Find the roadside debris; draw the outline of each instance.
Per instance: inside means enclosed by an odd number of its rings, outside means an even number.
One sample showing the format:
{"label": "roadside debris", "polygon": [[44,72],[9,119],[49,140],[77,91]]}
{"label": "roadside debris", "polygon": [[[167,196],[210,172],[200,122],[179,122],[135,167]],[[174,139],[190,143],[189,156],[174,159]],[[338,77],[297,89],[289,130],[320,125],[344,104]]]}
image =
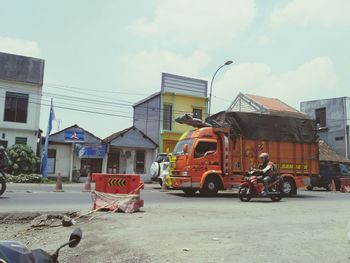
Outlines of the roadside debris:
{"label": "roadside debris", "polygon": [[142,200],[140,200],[140,196],[137,194],[112,194],[93,191],[92,194],[92,198],[94,203],[94,207],[99,210],[108,210],[112,212],[123,211],[121,212],[129,213],[133,213],[139,211],[140,208],[143,204]]}

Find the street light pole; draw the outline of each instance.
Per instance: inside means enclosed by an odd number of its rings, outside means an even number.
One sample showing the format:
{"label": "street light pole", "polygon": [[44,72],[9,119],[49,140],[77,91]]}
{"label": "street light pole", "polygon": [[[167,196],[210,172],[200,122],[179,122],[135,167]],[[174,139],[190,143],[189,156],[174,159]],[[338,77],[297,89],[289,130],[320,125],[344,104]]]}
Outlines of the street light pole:
{"label": "street light pole", "polygon": [[221,66],[216,70],[212,78],[210,88],[209,106],[208,109],[208,115],[209,117],[211,113],[211,109],[212,93],[212,87],[214,79],[218,71],[225,66],[227,66],[233,63],[233,61],[229,60],[227,61]]}

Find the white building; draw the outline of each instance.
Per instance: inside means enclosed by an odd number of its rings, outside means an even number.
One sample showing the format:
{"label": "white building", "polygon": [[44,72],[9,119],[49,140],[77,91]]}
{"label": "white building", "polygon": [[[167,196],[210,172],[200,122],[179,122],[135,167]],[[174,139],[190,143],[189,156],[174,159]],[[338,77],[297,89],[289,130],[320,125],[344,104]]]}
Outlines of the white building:
{"label": "white building", "polygon": [[103,170],[103,166],[105,162],[106,148],[101,139],[77,125],[73,125],[49,136],[48,163],[47,168],[49,177],[55,177],[59,172],[63,178],[72,181],[74,171],[81,171],[81,177],[86,177],[88,172],[97,173],[101,173]]}
{"label": "white building", "polygon": [[36,153],[38,138],[41,100],[44,70],[44,60],[40,59],[10,54],[0,52],[0,144],[8,147],[14,144],[28,144]]}
{"label": "white building", "polygon": [[151,179],[149,173],[151,164],[155,159],[158,145],[144,133],[135,127],[133,126],[115,133],[104,139],[104,141],[107,145],[107,163],[105,172],[115,174],[121,173],[122,174],[139,174],[142,180],[147,181]]}

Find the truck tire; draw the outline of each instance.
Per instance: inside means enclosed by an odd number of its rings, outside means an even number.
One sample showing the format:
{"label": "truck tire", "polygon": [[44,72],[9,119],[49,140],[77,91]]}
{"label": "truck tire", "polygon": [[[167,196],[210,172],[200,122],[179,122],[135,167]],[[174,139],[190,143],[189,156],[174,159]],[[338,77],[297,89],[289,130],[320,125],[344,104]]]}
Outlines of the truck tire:
{"label": "truck tire", "polygon": [[6,188],[6,182],[5,175],[1,170],[0,175],[0,196],[5,192]]}
{"label": "truck tire", "polygon": [[199,191],[200,191],[201,195],[208,197],[212,197],[217,195],[219,188],[219,181],[217,177],[213,175],[211,175],[207,177],[202,187]]}
{"label": "truck tire", "polygon": [[293,179],[287,177],[283,179],[283,192],[284,196],[291,196],[297,193],[297,191],[295,183]]}
{"label": "truck tire", "polygon": [[190,197],[194,196],[197,191],[197,189],[189,188],[185,188],[181,190],[183,191],[185,195]]}

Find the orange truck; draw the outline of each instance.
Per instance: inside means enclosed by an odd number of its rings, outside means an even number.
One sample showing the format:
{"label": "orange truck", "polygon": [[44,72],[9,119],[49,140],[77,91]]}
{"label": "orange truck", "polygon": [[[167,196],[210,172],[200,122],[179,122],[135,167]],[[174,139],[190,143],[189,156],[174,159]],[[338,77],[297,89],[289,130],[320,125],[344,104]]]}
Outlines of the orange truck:
{"label": "orange truck", "polygon": [[215,196],[219,190],[238,188],[242,178],[250,168],[258,167],[258,155],[263,152],[268,152],[271,160],[276,164],[284,180],[283,188],[285,195],[297,194],[297,188],[309,186],[310,182],[310,177],[319,174],[318,144],[314,120],[285,116],[276,116],[252,113],[234,112],[220,112],[207,119],[206,123],[198,124],[198,119],[194,126],[199,127],[183,134],[175,147],[170,160],[170,181],[173,188],[182,190],[187,195],[193,195],[199,190],[201,194],[208,196]]}

